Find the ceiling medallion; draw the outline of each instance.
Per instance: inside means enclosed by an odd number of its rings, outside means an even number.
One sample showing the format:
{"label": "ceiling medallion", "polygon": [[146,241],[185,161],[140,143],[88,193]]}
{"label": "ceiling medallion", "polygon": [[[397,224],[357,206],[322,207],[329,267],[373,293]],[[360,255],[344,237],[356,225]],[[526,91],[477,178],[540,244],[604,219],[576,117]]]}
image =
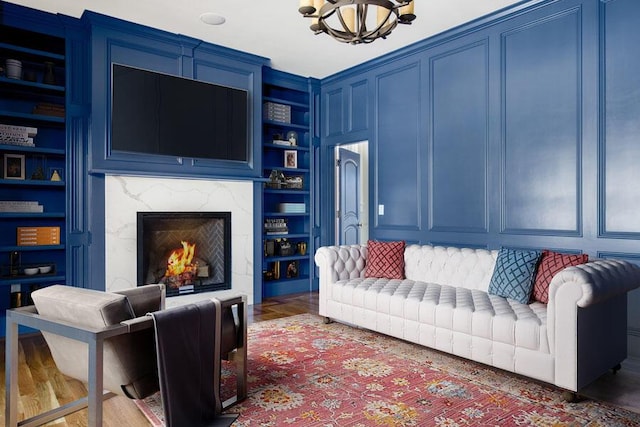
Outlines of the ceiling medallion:
{"label": "ceiling medallion", "polygon": [[305,17],[313,19],[310,28],[315,34],[324,33],[328,34],[340,42],[352,44],[370,43],[379,38],[386,38],[398,24],[410,24],[416,17],[414,13],[414,0],[409,0],[300,0],[299,12]]}

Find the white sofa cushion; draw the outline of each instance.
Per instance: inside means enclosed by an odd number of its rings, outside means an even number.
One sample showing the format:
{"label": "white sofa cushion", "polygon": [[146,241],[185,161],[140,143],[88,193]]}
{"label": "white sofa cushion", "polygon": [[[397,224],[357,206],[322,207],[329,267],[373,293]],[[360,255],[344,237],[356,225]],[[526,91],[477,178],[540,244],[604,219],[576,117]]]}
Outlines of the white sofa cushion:
{"label": "white sofa cushion", "polygon": [[497,250],[446,247],[422,245],[408,245],[405,250],[405,277],[410,280],[443,284],[471,289],[488,290],[498,254]]}
{"label": "white sofa cushion", "polygon": [[[402,319],[479,337],[515,346],[549,353],[546,323],[546,305],[539,303],[523,304],[497,296],[490,295],[483,291],[406,279],[358,278],[338,281],[332,286],[331,299],[348,307],[354,307]],[[395,336],[404,337],[403,331],[394,330],[389,332]]]}

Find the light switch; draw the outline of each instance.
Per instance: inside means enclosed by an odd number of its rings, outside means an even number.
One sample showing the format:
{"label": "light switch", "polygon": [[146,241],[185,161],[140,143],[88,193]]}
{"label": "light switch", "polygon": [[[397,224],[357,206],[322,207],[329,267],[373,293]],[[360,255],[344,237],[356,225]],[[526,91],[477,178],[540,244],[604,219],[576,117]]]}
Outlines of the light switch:
{"label": "light switch", "polygon": [[383,204],[379,204],[378,209],[378,215],[380,216],[384,216],[384,206]]}

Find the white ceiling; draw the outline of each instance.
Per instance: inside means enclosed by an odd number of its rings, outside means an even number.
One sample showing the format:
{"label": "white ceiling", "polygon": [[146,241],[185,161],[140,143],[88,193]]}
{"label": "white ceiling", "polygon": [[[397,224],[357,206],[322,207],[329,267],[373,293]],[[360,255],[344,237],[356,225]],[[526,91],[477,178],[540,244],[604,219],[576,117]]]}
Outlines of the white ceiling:
{"label": "white ceiling", "polygon": [[[415,0],[415,13],[417,17],[411,26],[399,25],[386,40],[378,40],[368,45],[350,45],[338,42],[325,34],[315,35],[309,30],[310,20],[297,12],[299,0],[246,0],[242,1],[226,0],[10,0],[14,3],[50,12],[79,17],[88,10],[175,33],[182,34],[219,45],[270,58],[273,68],[308,77],[324,78],[330,75],[503,8],[518,3],[523,0]],[[203,12],[213,12],[224,16],[227,22],[220,26],[206,25],[198,19]]]}

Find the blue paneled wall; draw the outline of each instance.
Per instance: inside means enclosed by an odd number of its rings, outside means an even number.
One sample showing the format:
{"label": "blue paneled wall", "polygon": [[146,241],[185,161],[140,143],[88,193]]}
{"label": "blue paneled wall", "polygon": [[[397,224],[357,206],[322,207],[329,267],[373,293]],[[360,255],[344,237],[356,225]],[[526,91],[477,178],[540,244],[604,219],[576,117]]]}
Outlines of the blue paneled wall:
{"label": "blue paneled wall", "polygon": [[[368,139],[370,148],[370,237],[376,239],[403,239],[409,242],[488,248],[546,248],[601,257],[625,259],[640,263],[640,57],[635,53],[640,42],[640,3],[636,0],[545,0],[527,2],[322,80],[322,141],[325,164],[330,164],[334,145]],[[640,291],[629,294],[630,354],[640,355]],[[333,243],[334,204],[321,204],[322,244]],[[332,201],[333,175],[328,173],[323,182],[323,200]],[[350,118],[360,118],[358,130],[348,127]],[[367,90],[352,91],[354,81]],[[379,216],[379,205],[384,205],[384,214]]]}

